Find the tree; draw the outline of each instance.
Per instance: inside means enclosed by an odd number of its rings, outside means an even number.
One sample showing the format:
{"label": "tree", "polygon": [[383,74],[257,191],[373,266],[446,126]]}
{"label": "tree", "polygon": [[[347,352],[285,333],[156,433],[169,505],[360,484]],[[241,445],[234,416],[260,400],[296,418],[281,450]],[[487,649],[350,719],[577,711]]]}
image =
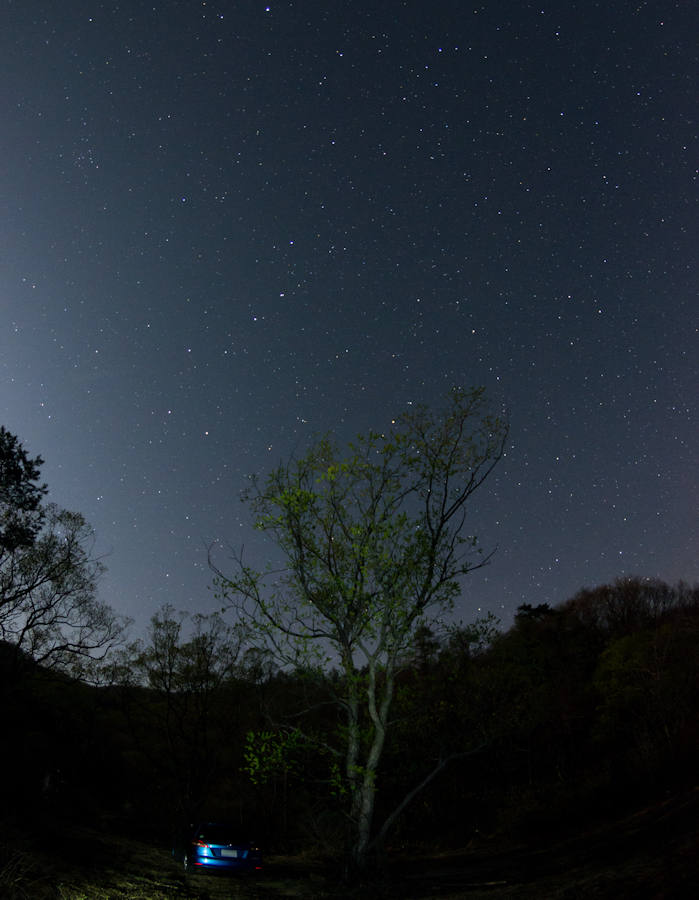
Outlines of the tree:
{"label": "tree", "polygon": [[97,585],[106,568],[94,554],[94,534],[81,515],[63,510],[53,504],[41,505],[47,486],[38,484],[41,457],[30,459],[16,438],[1,427],[0,432],[0,639],[9,647],[14,668],[37,664],[83,675],[96,657],[102,657],[121,640],[129,622],[96,598]]}
{"label": "tree", "polygon": [[[378,769],[389,731],[398,672],[407,664],[424,630],[452,609],[461,577],[490,561],[477,550],[475,536],[465,533],[467,501],[502,457],[508,425],[492,413],[481,389],[451,391],[446,408],[435,415],[424,405],[399,415],[390,434],[371,433],[349,445],[345,455],[329,437],[319,438],[306,454],[274,469],[264,482],[255,477],[243,498],[250,503],[256,527],[275,543],[285,561],[285,569],[259,572],[245,564],[242,550],[233,554],[236,574],[226,576],[211,562],[218,597],[237,612],[258,645],[272,651],[279,665],[292,668],[322,689],[322,702],[331,702],[343,714],[344,724],[322,739],[314,738],[335,761],[336,793],[345,798],[351,836],[348,856],[350,876],[362,876],[392,817],[376,832],[373,821]],[[285,730],[303,733],[300,723]],[[330,676],[332,666],[339,668],[339,678]]]}
{"label": "tree", "polygon": [[688,586],[680,584],[675,588],[657,579],[642,578],[637,575],[615,579],[613,583],[601,585],[594,589],[582,588],[563,608],[589,630],[596,633],[601,643],[656,626],[666,612],[679,604],[684,594],[688,594]]}
{"label": "tree", "polygon": [[[246,692],[238,682],[245,668],[241,662],[244,634],[241,628],[228,626],[217,613],[211,615],[176,613],[168,603],[151,618],[146,641],[136,641],[117,654],[111,676],[121,687],[130,729],[140,751],[156,772],[156,780],[164,780],[180,816],[193,816],[216,776],[232,768],[224,752],[233,733],[240,726],[241,698]],[[185,641],[183,630],[191,632]]]}
{"label": "tree", "polygon": [[3,427],[0,427],[0,561],[17,548],[31,546],[40,530],[43,519],[43,513],[40,503],[47,490],[46,485],[38,485],[40,466],[44,463],[40,456],[31,460],[16,438]]}

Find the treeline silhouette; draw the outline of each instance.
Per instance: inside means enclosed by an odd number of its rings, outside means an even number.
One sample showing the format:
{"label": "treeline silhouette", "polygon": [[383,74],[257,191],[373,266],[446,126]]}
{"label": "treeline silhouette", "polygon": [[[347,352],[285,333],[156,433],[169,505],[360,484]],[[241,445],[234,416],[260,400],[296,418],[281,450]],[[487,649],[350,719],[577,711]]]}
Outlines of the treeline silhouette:
{"label": "treeline silhouette", "polygon": [[[499,632],[492,617],[471,625],[452,627],[439,636],[424,628],[418,634],[407,669],[402,673],[394,715],[397,721],[381,765],[378,811],[387,816],[408,795],[411,799],[395,819],[388,846],[459,846],[475,836],[550,829],[604,814],[696,777],[699,740],[699,587],[631,577],[581,592],[559,605],[520,606],[511,629]],[[247,647],[242,635],[217,615],[188,617],[167,607],[152,620],[148,635],[111,658],[91,684],[24,659],[19,667],[14,647],[0,644],[0,762],[6,777],[0,801],[5,817],[32,818],[47,810],[83,824],[168,839],[184,819],[200,816],[239,820],[254,828],[268,848],[290,850],[313,846],[331,850],[343,845],[345,823],[324,737],[342,726],[320,692],[313,693],[302,740],[289,740],[289,715],[306,704],[313,689],[302,675],[276,670],[264,654]],[[419,784],[442,761],[442,771],[422,788]]]}

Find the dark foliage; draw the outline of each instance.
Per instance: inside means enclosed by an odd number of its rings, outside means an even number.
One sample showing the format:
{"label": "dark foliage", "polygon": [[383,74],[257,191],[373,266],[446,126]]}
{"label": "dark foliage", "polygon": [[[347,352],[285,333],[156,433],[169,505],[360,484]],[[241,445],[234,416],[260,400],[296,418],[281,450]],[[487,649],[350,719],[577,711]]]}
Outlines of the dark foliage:
{"label": "dark foliage", "polygon": [[95,539],[92,530],[80,514],[61,509],[54,504],[41,505],[47,486],[38,484],[40,457],[31,460],[13,435],[0,427],[0,640],[4,644],[0,662],[8,680],[12,669],[17,676],[28,667],[44,673],[68,672],[85,677],[96,662],[121,642],[130,622],[97,599],[97,586],[106,568],[93,553]]}
{"label": "dark foliage", "polygon": [[[387,839],[394,846],[462,846],[475,836],[561,829],[589,817],[598,820],[669,786],[696,781],[699,739],[699,588],[630,578],[584,592],[557,606],[523,606],[508,632],[474,626],[454,628],[441,636],[422,631],[400,679],[395,707],[395,725],[382,762],[378,809],[385,814],[443,761],[438,776],[421,788],[401,813]],[[134,645],[130,679],[109,688],[93,688],[68,678],[51,682],[28,675],[2,698],[4,720],[15,724],[0,741],[3,765],[19,775],[2,799],[6,808],[34,810],[48,806],[67,816],[167,838],[184,815],[193,811],[254,825],[268,848],[294,851],[310,845],[339,853],[348,831],[322,744],[288,745],[270,724],[308,701],[309,682],[249,659],[216,618],[201,619],[199,632],[182,640],[173,632],[169,645],[173,680],[164,686],[158,679],[164,671],[155,653],[175,619],[170,615],[157,622],[152,644]],[[319,736],[336,724],[334,709],[317,694],[305,730]],[[253,775],[246,754],[251,740],[269,748],[270,760],[263,779]]]}
{"label": "dark foliage", "polygon": [[482,738],[490,739],[486,748],[465,766],[457,765],[429,787],[401,827],[404,835],[458,828],[458,840],[464,839],[464,830],[487,831],[554,827],[584,814],[599,815],[607,805],[644,791],[653,791],[670,778],[696,778],[699,710],[699,588],[629,577],[579,594],[558,606],[521,606],[512,629],[498,636],[487,649],[474,655],[452,637],[434,658],[429,679],[422,673],[414,685],[423,695],[425,713],[414,731],[407,719],[404,746],[395,750],[394,771],[400,772],[402,764],[419,766],[423,756],[449,740],[475,744]]}
{"label": "dark foliage", "polygon": [[40,476],[40,467],[43,463],[42,457],[30,458],[16,437],[9,433],[4,427],[0,427],[0,560],[20,547],[32,546],[43,522],[41,507],[42,499],[47,492],[47,486],[37,483]]}

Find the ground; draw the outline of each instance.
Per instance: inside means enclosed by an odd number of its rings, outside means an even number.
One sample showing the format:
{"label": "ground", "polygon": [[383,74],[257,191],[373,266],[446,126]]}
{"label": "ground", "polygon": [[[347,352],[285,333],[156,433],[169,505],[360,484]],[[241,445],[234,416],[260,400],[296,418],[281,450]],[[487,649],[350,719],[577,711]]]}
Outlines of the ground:
{"label": "ground", "polygon": [[3,851],[0,860],[0,899],[5,900],[240,900],[273,900],[277,898],[302,898],[306,900],[432,900],[486,900],[682,900],[699,898],[699,788],[665,796],[612,822],[591,824],[582,831],[537,836],[526,842],[483,842],[447,853],[429,852],[388,854],[392,877],[386,882],[368,885],[350,891],[335,881],[332,865],[312,854],[293,857],[268,855],[263,873],[236,877],[201,875],[185,876],[164,846],[72,826],[45,831],[45,840],[28,837],[21,839],[6,830],[2,835]]}

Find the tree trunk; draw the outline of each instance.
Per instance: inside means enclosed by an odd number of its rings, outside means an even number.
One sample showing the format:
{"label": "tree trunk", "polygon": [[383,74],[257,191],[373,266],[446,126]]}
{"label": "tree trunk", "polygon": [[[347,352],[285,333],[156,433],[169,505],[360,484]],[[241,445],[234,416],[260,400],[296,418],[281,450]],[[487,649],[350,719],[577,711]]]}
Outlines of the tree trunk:
{"label": "tree trunk", "polygon": [[369,854],[371,842],[371,829],[373,817],[375,798],[375,790],[373,773],[365,772],[360,784],[357,788],[352,805],[352,821],[354,829],[353,841],[349,853],[347,880],[352,882],[365,880],[369,867]]}
{"label": "tree trunk", "polygon": [[377,686],[376,669],[372,659],[369,669],[369,681],[367,687],[368,708],[373,727],[373,740],[362,771],[356,772],[352,800],[350,817],[355,832],[349,854],[348,879],[352,881],[364,881],[370,866],[370,852],[372,848],[372,828],[375,800],[375,784],[376,770],[382,755],[386,736],[386,719],[393,692],[393,675],[390,670],[384,673],[386,680],[381,704],[377,704]]}

